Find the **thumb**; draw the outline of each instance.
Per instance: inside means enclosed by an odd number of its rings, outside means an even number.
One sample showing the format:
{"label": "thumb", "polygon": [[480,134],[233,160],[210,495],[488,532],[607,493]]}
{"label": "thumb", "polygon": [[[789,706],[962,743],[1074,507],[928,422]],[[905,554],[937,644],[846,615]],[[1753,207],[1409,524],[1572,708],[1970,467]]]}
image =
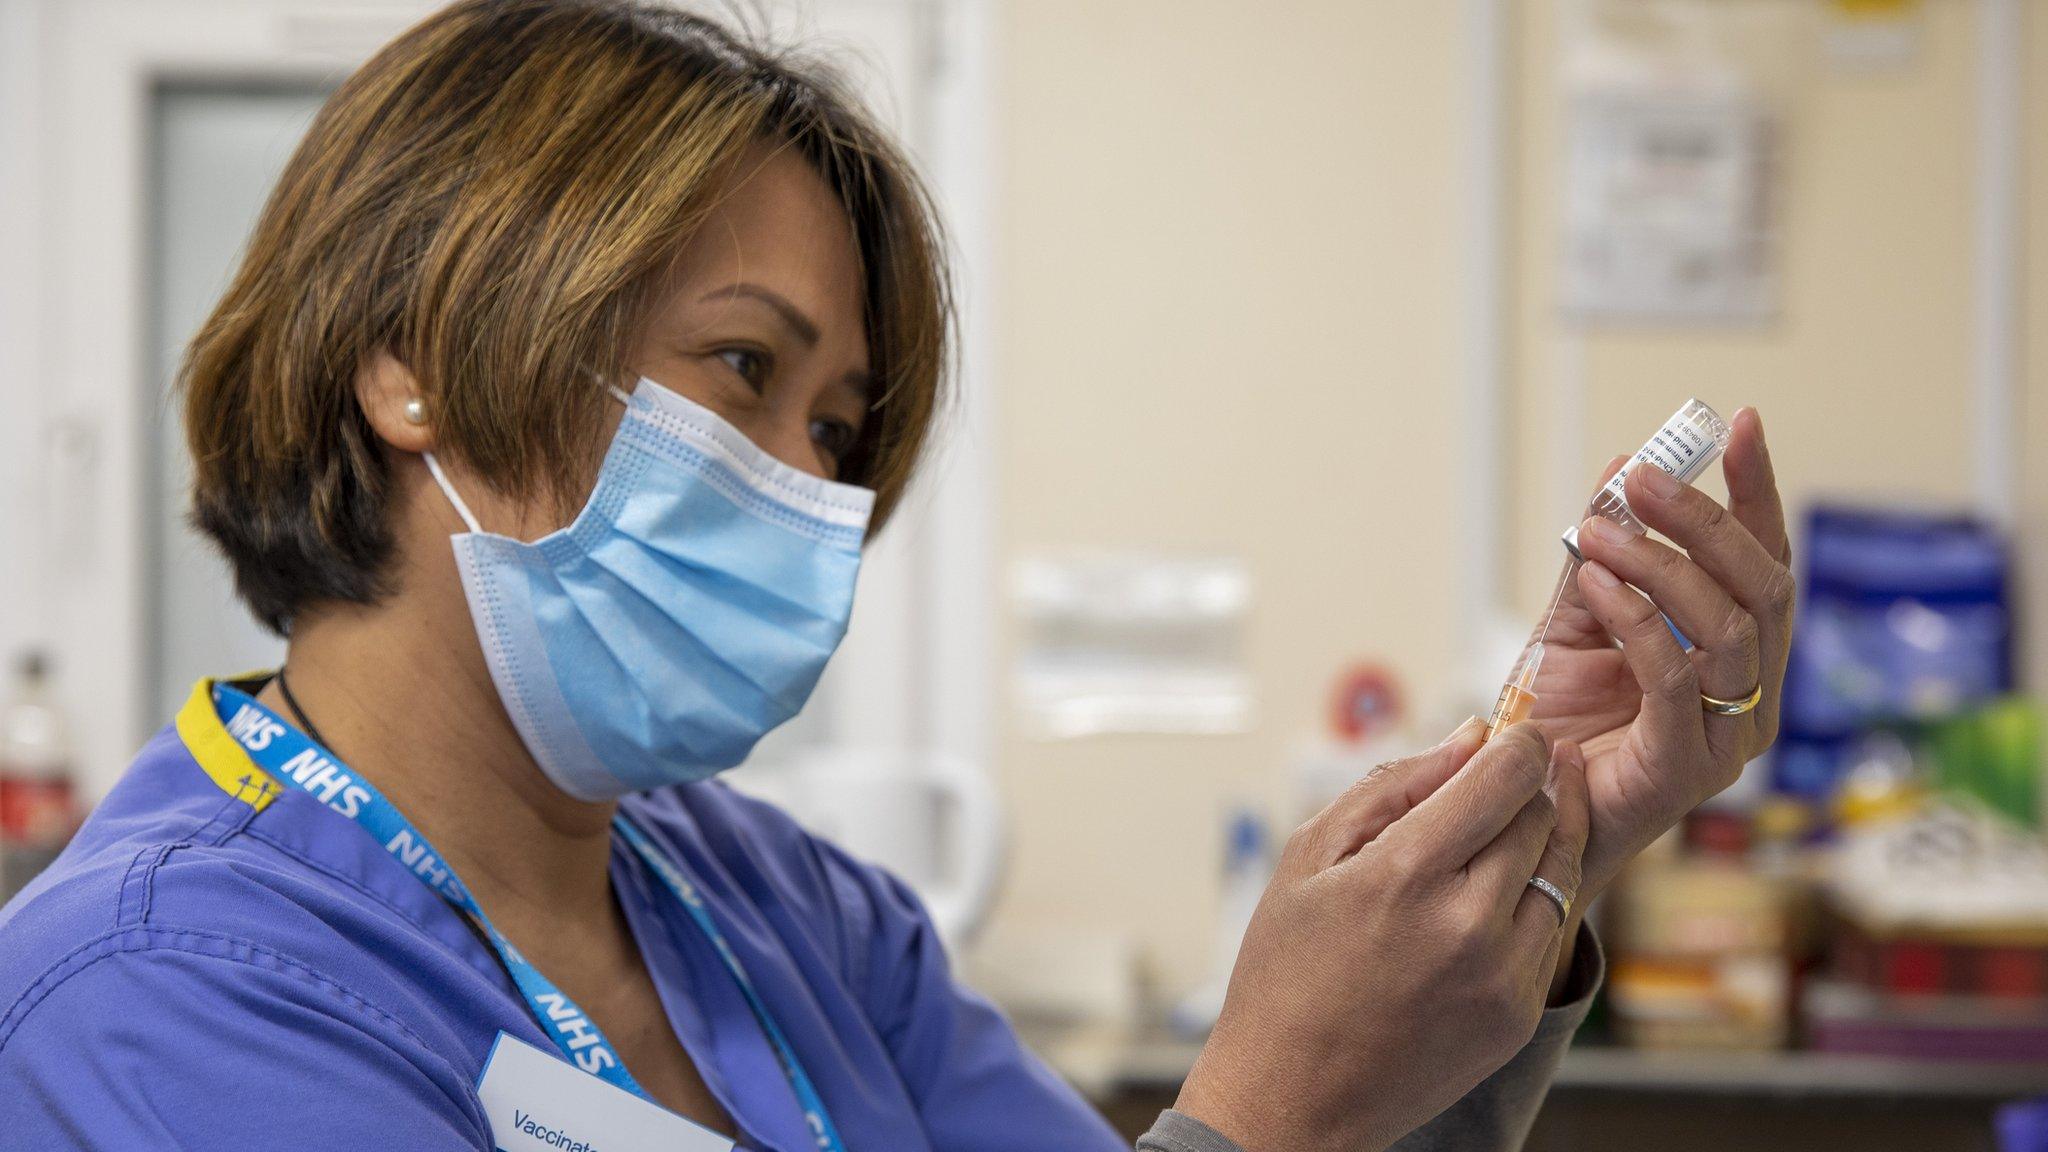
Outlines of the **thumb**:
{"label": "thumb", "polygon": [[1306,845],[1307,856],[1298,862],[1306,872],[1318,872],[1356,853],[1455,775],[1484,744],[1485,724],[1479,717],[1471,717],[1435,747],[1411,757],[1385,762],[1369,771],[1303,827],[1295,839]]}

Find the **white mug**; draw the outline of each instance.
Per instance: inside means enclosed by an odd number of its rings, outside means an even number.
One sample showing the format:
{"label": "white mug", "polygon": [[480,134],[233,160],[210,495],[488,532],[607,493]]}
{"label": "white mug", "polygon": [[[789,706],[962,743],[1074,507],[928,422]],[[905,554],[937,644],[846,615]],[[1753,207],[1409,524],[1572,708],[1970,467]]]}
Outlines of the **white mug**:
{"label": "white mug", "polygon": [[855,856],[886,868],[916,890],[949,948],[967,943],[986,919],[1004,861],[1004,830],[999,799],[985,772],[962,760],[928,751],[876,749],[819,749],[805,752],[785,764],[759,767],[735,774],[732,782],[783,807],[809,829]]}

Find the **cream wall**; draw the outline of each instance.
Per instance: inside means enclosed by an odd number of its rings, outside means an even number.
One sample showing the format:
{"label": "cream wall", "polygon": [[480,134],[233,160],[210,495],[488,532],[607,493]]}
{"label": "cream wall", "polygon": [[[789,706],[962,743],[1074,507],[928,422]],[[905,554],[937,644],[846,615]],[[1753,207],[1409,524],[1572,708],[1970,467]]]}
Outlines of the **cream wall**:
{"label": "cream wall", "polygon": [[2041,622],[2028,632],[2029,668],[2034,686],[2048,685],[2048,318],[2048,254],[2048,12],[2030,11],[2023,67],[2026,75],[2024,132],[2026,136],[2025,195],[2025,253],[2021,291],[2024,342],[2021,444],[2022,528],[2028,535],[2027,599],[2030,620]]}
{"label": "cream wall", "polygon": [[1026,554],[1092,547],[1195,548],[1243,555],[1257,587],[1250,660],[1260,688],[1263,724],[1249,737],[1031,742],[1009,729],[1000,764],[1017,828],[1004,916],[1016,922],[1129,927],[1158,952],[1169,984],[1194,979],[1209,956],[1209,905],[1225,796],[1276,797],[1288,744],[1318,721],[1327,682],[1344,659],[1371,652],[1396,662],[1428,693],[1441,692],[1453,655],[1443,642],[1453,608],[1440,575],[1453,530],[1427,488],[1448,481],[1456,356],[1458,6],[1437,1],[1247,5],[1238,0],[1016,0],[1006,17],[999,317],[1001,564]]}
{"label": "cream wall", "polygon": [[[1801,40],[1784,129],[1780,316],[1758,327],[1568,331],[1555,320],[1554,267],[1562,109],[1554,93],[1560,10],[1557,0],[1531,0],[1519,41],[1524,93],[1517,193],[1522,242],[1515,351],[1521,472],[1544,479],[1516,499],[1516,586],[1523,604],[1537,611],[1556,571],[1555,533],[1609,457],[1633,449],[1688,395],[1702,396],[1726,414],[1747,403],[1762,412],[1787,505],[1796,509],[1823,495],[1967,500],[1974,494],[1971,431],[1976,70],[1975,4],[1964,0],[1930,0],[1914,64],[1862,74],[1826,67],[1815,39],[1814,4],[1778,3],[1784,34]],[[1558,442],[1578,449],[1562,468],[1552,452]]]}
{"label": "cream wall", "polygon": [[[1086,547],[1185,547],[1242,554],[1257,581],[1251,657],[1264,713],[1247,737],[1034,742],[1006,726],[999,770],[1015,816],[1015,856],[1000,921],[1009,929],[1090,926],[1134,932],[1168,989],[1194,981],[1207,965],[1221,809],[1238,796],[1279,803],[1288,751],[1319,724],[1329,679],[1346,659],[1367,654],[1394,663],[1427,706],[1451,701],[1456,605],[1450,600],[1463,287],[1457,280],[1468,56],[1460,5],[1437,0],[1321,0],[1254,6],[1216,0],[1012,0],[1004,19],[998,326],[1000,559]],[[1977,30],[1975,0],[1930,0],[1915,63],[1862,76],[1825,67],[1805,0],[1782,0],[1787,34],[1800,38],[1786,133],[1781,317],[1753,328],[1564,332],[1553,307],[1561,107],[1556,94],[1559,0],[1513,0],[1510,202],[1511,456],[1509,577],[1519,607],[1533,616],[1556,571],[1556,534],[1608,455],[1632,449],[1687,394],[1764,411],[1786,493],[1796,507],[1821,493],[1967,500],[1974,491],[1970,415]],[[2036,334],[2028,352],[2026,508],[2048,539],[2048,342]],[[2048,150],[2048,18],[2029,25],[2034,188]],[[2048,300],[2048,245],[2035,245],[2027,267],[2034,301]],[[2048,235],[2048,196],[2028,197],[2035,235]]]}

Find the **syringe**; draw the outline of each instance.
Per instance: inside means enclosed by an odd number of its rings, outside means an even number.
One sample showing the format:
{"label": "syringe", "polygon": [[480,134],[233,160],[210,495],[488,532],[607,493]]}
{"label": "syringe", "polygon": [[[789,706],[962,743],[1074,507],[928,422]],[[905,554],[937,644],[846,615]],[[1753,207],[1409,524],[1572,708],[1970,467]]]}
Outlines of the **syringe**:
{"label": "syringe", "polygon": [[[1618,524],[1637,536],[1648,531],[1627,504],[1625,481],[1634,467],[1647,463],[1690,485],[1726,450],[1731,434],[1730,426],[1712,408],[1698,399],[1689,399],[1596,494],[1581,519],[1597,515]],[[1575,523],[1562,534],[1568,556],[1549,606],[1531,644],[1522,653],[1503,686],[1487,725],[1487,738],[1531,715],[1536,701],[1534,688],[1554,618],[1584,559],[1578,547],[1579,525]]]}
{"label": "syringe", "polygon": [[1525,649],[1501,690],[1487,724],[1485,737],[1490,740],[1502,730],[1529,717],[1537,699],[1534,689],[1536,678],[1544,655],[1545,645],[1539,640]]}

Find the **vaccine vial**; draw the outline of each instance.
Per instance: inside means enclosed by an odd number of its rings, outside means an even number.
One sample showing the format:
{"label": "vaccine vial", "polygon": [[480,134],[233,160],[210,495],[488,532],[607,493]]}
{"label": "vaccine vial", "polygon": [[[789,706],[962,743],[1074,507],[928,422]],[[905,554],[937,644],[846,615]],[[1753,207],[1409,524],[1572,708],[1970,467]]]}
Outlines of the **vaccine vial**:
{"label": "vaccine vial", "polygon": [[[1689,399],[1603,487],[1590,504],[1585,516],[1601,516],[1640,536],[1648,531],[1628,506],[1624,485],[1632,470],[1645,465],[1658,468],[1685,484],[1690,484],[1718,459],[1727,446],[1732,433],[1728,424],[1710,406],[1697,399]],[[1563,534],[1564,545],[1575,559],[1583,559],[1578,546],[1578,527],[1576,523]]]}

